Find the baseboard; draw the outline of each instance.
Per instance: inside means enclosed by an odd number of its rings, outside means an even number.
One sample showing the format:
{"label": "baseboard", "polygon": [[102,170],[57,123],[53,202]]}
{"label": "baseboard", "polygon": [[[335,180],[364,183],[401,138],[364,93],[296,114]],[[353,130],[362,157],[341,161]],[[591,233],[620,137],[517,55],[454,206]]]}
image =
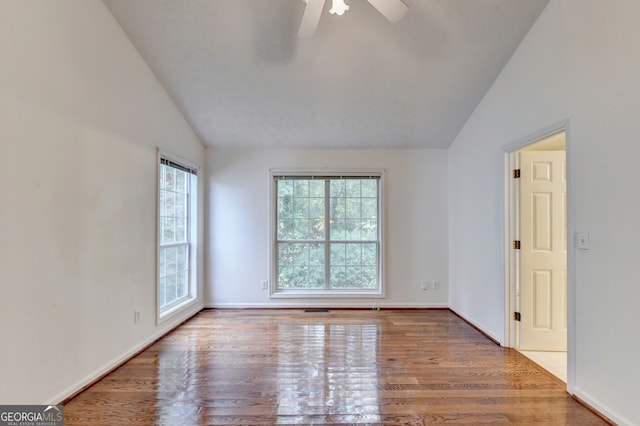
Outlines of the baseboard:
{"label": "baseboard", "polygon": [[616,415],[607,408],[596,402],[594,398],[585,393],[578,388],[575,388],[572,397],[578,402],[606,422],[612,425],[630,425],[635,424],[629,420]]}
{"label": "baseboard", "polygon": [[457,312],[456,311],[449,307],[449,310],[455,315],[475,329],[483,335],[488,339],[494,343],[499,346],[503,346],[502,345],[498,339],[477,325],[472,321],[461,315]]}
{"label": "baseboard", "polygon": [[114,360],[93,373],[78,381],[70,387],[60,393],[49,400],[51,405],[65,404],[97,382],[149,347],[169,333],[190,319],[203,309],[203,305],[199,304],[197,306],[185,312],[175,323],[166,330],[160,331]]}
{"label": "baseboard", "polygon": [[[296,302],[292,303],[206,303],[204,308],[213,309],[279,309],[298,308],[302,309],[307,308],[330,308],[337,309],[341,308],[348,309],[372,309],[374,306],[374,302],[358,303],[348,302],[340,303],[330,302],[332,303],[310,302]],[[380,309],[449,309],[446,303],[388,303],[381,303],[379,300],[376,306]]]}

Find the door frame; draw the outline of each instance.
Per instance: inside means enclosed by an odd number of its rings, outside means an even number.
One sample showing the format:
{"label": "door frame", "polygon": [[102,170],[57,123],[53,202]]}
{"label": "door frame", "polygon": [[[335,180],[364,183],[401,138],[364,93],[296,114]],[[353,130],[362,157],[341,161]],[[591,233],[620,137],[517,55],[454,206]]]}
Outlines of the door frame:
{"label": "door frame", "polygon": [[567,390],[570,394],[574,394],[575,382],[575,367],[576,353],[575,330],[575,306],[576,292],[575,269],[575,245],[574,241],[575,229],[574,171],[573,145],[570,119],[566,119],[517,140],[502,147],[504,162],[503,184],[504,194],[504,263],[505,267],[504,334],[504,347],[516,348],[517,324],[513,317],[513,312],[517,311],[516,298],[516,282],[519,266],[517,257],[512,245],[514,240],[519,239],[518,230],[516,226],[516,218],[518,198],[515,184],[512,174],[515,164],[515,153],[525,147],[561,131],[565,131],[566,177],[567,205],[567,320]]}

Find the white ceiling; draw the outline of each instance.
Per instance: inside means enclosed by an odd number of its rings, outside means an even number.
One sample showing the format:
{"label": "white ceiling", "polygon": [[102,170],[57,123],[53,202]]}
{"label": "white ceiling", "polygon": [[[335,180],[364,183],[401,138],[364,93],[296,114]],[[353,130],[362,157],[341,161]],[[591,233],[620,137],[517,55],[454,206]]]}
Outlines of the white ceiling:
{"label": "white ceiling", "polygon": [[315,37],[309,41],[295,37],[305,4],[302,0],[103,0],[204,143],[216,147],[290,147],[339,148],[392,147],[447,148],[549,0],[403,0],[410,9],[402,21],[392,25],[365,0],[346,0],[352,8],[341,17],[327,13],[332,2],[327,1]]}

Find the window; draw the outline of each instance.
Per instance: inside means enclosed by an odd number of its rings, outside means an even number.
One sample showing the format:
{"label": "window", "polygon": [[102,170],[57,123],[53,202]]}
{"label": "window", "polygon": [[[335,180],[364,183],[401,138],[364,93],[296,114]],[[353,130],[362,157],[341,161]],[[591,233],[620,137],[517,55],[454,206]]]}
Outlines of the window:
{"label": "window", "polygon": [[195,168],[188,167],[161,156],[159,168],[158,227],[158,288],[157,292],[158,302],[158,317],[163,318],[196,298],[194,245],[197,233],[195,215],[196,211],[197,177]]}
{"label": "window", "polygon": [[378,295],[382,294],[381,271],[381,173],[361,175],[334,176],[274,174],[273,178],[275,198],[274,261],[274,294],[297,294],[301,293],[325,295],[329,294],[344,295],[350,293],[361,295],[365,293]]}

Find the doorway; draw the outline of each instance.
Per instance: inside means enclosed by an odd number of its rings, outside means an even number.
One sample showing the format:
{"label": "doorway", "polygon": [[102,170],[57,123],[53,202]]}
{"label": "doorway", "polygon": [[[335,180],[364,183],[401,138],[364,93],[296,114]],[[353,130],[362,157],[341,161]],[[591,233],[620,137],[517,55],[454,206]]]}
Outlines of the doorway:
{"label": "doorway", "polygon": [[510,255],[512,298],[510,304],[514,309],[512,346],[562,380],[567,383],[567,258],[566,135],[564,130],[560,130],[521,146],[510,154],[510,163],[513,167],[511,189],[510,224],[513,243]]}

